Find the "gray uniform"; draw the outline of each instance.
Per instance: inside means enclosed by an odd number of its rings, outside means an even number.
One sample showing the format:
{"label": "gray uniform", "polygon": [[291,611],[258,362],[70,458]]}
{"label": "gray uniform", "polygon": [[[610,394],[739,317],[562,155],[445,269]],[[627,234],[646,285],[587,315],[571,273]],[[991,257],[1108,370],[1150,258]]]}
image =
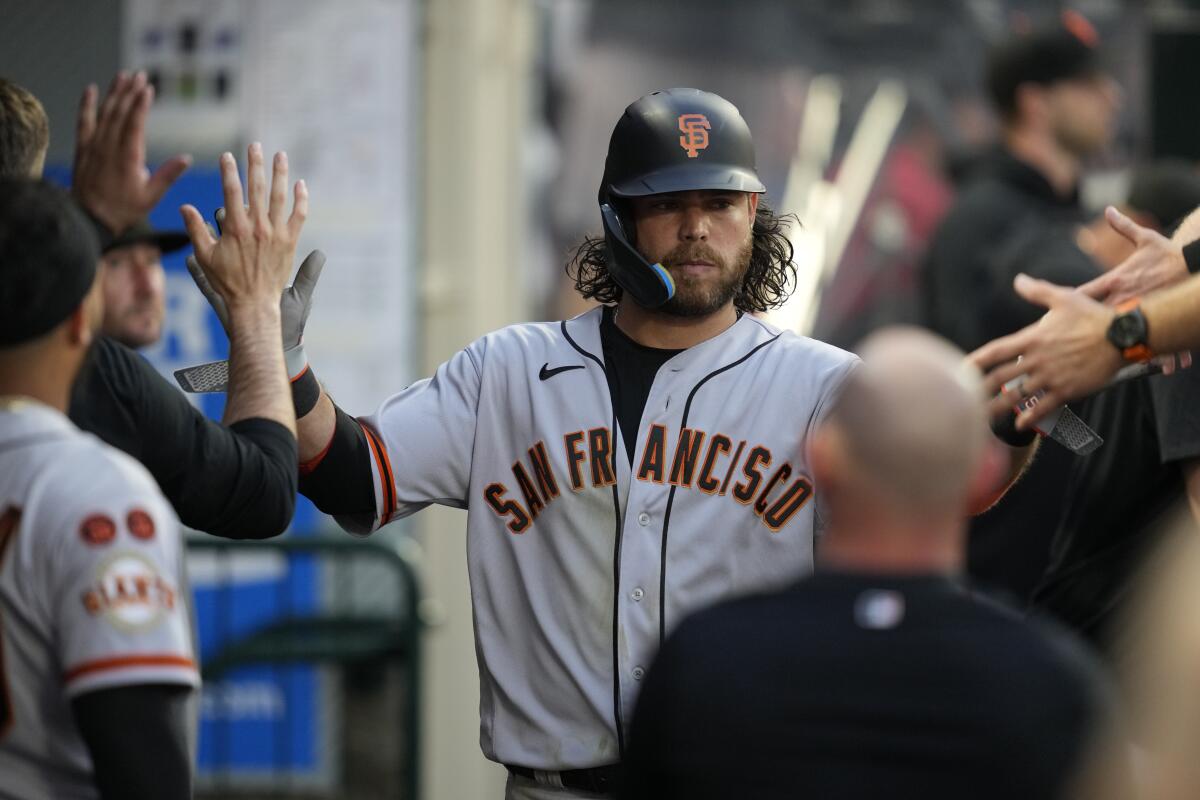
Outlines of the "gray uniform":
{"label": "gray uniform", "polygon": [[598,309],[566,322],[515,326],[487,335],[444,363],[432,378],[412,385],[363,420],[373,454],[378,526],[435,502],[468,509],[467,547],[481,683],[481,743],[487,758],[542,770],[585,768],[616,761],[642,678],[665,634],[689,612],[730,595],[780,586],[811,570],[817,505],[806,453],[806,438],[856,361],[852,354],[784,332],[748,315],[717,337],[677,354],[658,371],[641,422],[631,472],[603,369]]}
{"label": "gray uniform", "polygon": [[73,720],[69,701],[86,692],[138,684],[200,685],[190,635],[181,539],[177,520],[146,470],[132,459],[75,428],[61,413],[39,403],[8,398],[0,402],[0,723],[0,798],[97,798],[90,756]]}

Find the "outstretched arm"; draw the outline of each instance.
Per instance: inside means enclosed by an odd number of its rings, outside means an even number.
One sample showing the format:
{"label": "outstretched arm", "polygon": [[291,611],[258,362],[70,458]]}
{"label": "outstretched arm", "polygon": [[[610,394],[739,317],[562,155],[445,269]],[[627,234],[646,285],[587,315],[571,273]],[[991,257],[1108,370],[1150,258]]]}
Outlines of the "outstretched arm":
{"label": "outstretched arm", "polygon": [[302,180],[295,185],[292,214],[287,216],[288,165],[285,153],[275,155],[269,196],[261,145],[255,142],[248,149],[247,192],[248,206],[243,206],[241,184],[232,154],[222,154],[220,165],[226,212],[223,235],[217,240],[195,208],[187,204],[181,211],[199,263],[210,285],[222,298],[228,313],[230,340],[230,382],[225,418],[227,424],[254,417],[274,420],[295,433],[295,419],[281,345],[282,334],[279,298],[290,272],[297,240],[307,213],[307,191]]}

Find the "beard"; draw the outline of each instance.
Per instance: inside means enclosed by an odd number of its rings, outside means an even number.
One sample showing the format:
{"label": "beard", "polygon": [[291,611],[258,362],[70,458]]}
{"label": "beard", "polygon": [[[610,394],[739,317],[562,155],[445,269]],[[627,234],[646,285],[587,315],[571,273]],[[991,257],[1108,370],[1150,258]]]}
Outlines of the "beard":
{"label": "beard", "polygon": [[[748,235],[743,245],[731,259],[723,258],[705,243],[685,244],[676,248],[660,259],[660,263],[671,275],[675,283],[675,295],[657,310],[674,316],[689,317],[705,316],[717,312],[737,296],[750,263],[753,247],[753,237]],[[684,274],[678,266],[696,261],[708,261],[716,266],[715,276],[698,277]]]}

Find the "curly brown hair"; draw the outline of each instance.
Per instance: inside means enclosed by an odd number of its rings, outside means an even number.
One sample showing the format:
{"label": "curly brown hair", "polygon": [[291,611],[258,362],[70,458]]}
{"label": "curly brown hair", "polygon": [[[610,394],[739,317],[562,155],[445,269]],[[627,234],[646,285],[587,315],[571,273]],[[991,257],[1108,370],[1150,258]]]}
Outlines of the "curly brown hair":
{"label": "curly brown hair", "polygon": [[[743,312],[759,312],[781,307],[795,286],[796,273],[793,263],[793,247],[786,234],[787,226],[800,223],[794,214],[776,215],[766,202],[760,199],[752,230],[752,247],[749,265],[733,301],[735,308]],[[567,274],[574,282],[576,290],[586,299],[593,299],[603,304],[616,304],[624,293],[608,270],[608,253],[604,237],[589,236],[584,238],[565,268]]]}

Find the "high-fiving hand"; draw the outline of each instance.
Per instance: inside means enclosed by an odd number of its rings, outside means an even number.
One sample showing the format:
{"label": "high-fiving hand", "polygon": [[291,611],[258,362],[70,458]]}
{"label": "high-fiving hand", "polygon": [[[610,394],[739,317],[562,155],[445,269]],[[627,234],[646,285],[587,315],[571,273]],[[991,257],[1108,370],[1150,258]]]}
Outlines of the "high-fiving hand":
{"label": "high-fiving hand", "polygon": [[222,233],[218,239],[206,225],[198,210],[189,204],[180,209],[194,247],[196,260],[213,291],[221,297],[226,308],[233,311],[238,304],[268,302],[276,308],[291,271],[296,245],[308,210],[308,194],[303,180],[295,183],[292,213],[287,215],[288,164],[286,154],[277,152],[273,162],[273,173],[268,193],[261,145],[254,142],[247,150],[247,204],[243,206],[242,189],[235,160],[230,152],[221,155],[220,166],[226,212]]}
{"label": "high-fiving hand", "polygon": [[1185,280],[1189,275],[1183,254],[1182,246],[1152,229],[1139,225],[1110,205],[1105,213],[1109,225],[1136,247],[1135,251],[1115,268],[1079,287],[1079,291],[1111,306],[1119,305],[1125,301]]}
{"label": "high-fiving hand", "polygon": [[165,160],[152,175],[146,165],[145,125],[155,92],[142,71],[132,75],[122,72],[115,77],[102,102],[97,105],[98,91],[95,85],[88,86],[81,99],[77,117],[76,146],[71,191],[81,205],[116,235],[145,217],[192,162],[190,156],[178,155]]}

